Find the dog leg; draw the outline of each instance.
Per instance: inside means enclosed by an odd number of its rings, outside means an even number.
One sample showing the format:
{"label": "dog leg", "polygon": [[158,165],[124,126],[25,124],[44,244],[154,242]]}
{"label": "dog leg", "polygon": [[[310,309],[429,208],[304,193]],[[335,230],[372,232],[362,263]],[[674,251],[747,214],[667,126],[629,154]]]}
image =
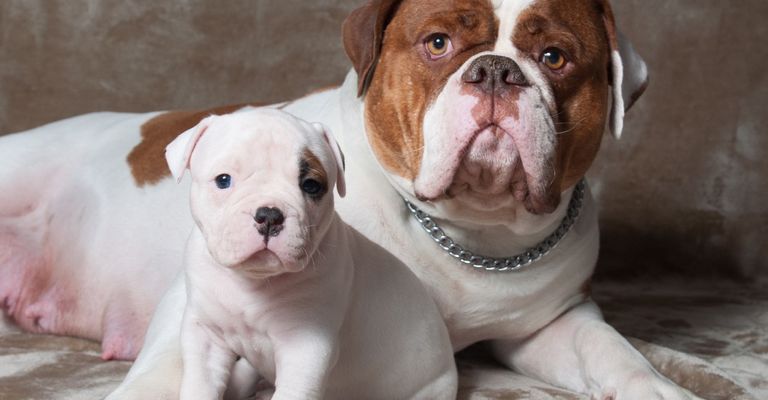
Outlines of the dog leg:
{"label": "dog leg", "polygon": [[234,367],[223,399],[230,400],[251,399],[259,390],[260,377],[257,371],[250,364],[245,358],[236,361]]}
{"label": "dog leg", "polygon": [[413,400],[449,399],[456,399],[458,390],[457,383],[458,380],[456,368],[448,368],[445,372],[426,385],[410,397]]}
{"label": "dog leg", "polygon": [[279,343],[275,343],[276,355],[275,353],[277,375],[275,385],[275,393],[271,400],[318,400],[324,398],[326,381],[329,372],[335,363],[338,355],[336,347],[327,339],[334,335],[318,333],[311,335],[312,329],[308,328],[307,333],[287,333],[279,338]]}
{"label": "dog leg", "polygon": [[181,334],[183,358],[183,374],[180,392],[180,400],[215,399],[222,399],[229,381],[236,359],[236,355],[228,349],[211,340],[198,320],[185,315]]}
{"label": "dog leg", "polygon": [[162,299],[158,306],[147,330],[144,345],[125,379],[121,384],[106,400],[126,400],[167,399],[178,400],[183,368],[181,355],[180,338],[182,319],[186,302],[186,291],[183,276],[177,279]]}
{"label": "dog leg", "polygon": [[[139,318],[135,313],[137,308],[131,307],[127,307],[118,300],[111,300],[105,311],[102,320],[102,353],[101,358],[106,361],[111,360],[126,360],[128,361],[136,359],[143,342],[146,333],[144,329],[146,318]],[[130,299],[130,293],[115,292],[115,299]]]}
{"label": "dog leg", "polygon": [[492,343],[494,353],[497,359],[509,367],[531,377],[574,391],[588,394],[598,400],[691,400],[699,398],[676,385],[653,369],[649,362],[618,333],[604,321],[598,307],[590,302],[576,307],[563,315],[528,339],[521,341],[509,341],[497,340]]}

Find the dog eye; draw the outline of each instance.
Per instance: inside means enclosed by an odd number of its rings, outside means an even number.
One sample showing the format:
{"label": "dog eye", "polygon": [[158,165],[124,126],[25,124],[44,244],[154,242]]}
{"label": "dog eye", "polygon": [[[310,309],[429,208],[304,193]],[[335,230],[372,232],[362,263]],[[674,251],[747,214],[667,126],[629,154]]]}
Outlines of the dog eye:
{"label": "dog eye", "polygon": [[221,174],[215,178],[216,186],[220,189],[226,189],[230,188],[232,183],[232,179],[230,175],[226,174]]}
{"label": "dog eye", "polygon": [[316,180],[310,178],[302,181],[300,185],[301,190],[307,194],[311,196],[315,196],[320,194],[324,189],[322,184]]}
{"label": "dog eye", "polygon": [[560,70],[567,64],[567,60],[563,54],[562,51],[556,48],[548,48],[542,53],[541,60],[546,66],[552,70]]}
{"label": "dog eye", "polygon": [[435,60],[443,57],[449,53],[452,48],[452,43],[450,39],[447,35],[440,33],[431,35],[426,41],[425,46],[432,59]]}

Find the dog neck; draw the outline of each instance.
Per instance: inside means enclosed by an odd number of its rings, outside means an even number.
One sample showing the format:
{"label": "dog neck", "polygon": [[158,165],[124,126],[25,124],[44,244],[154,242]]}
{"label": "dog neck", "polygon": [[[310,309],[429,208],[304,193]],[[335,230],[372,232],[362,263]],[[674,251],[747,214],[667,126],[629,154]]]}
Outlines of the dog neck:
{"label": "dog neck", "polygon": [[[565,215],[555,229],[543,229],[544,232],[552,231],[546,237],[516,254],[511,254],[503,256],[489,256],[474,252],[452,238],[440,225],[438,220],[421,210],[414,204],[406,200],[406,205],[416,221],[422,226],[427,234],[446,252],[463,263],[478,269],[495,272],[501,272],[516,271],[536,262],[560,244],[577,221],[582,209],[586,188],[586,181],[580,181],[572,191]],[[478,229],[478,234],[487,233]],[[521,235],[517,235],[518,240]]]}

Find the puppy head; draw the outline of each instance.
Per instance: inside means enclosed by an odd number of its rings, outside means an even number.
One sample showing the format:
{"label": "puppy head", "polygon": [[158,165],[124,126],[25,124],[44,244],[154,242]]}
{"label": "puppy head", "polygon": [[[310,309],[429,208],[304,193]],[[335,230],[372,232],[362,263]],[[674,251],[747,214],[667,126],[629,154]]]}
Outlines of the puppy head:
{"label": "puppy head", "polygon": [[515,215],[511,210],[521,208],[535,214],[550,213],[560,204],[560,193],[571,187],[584,175],[594,159],[607,126],[618,137],[621,131],[625,107],[642,92],[647,77],[645,66],[629,45],[620,46],[621,37],[617,34],[608,0],[372,0],[348,17],[344,31],[345,47],[359,76],[359,91],[365,98],[367,132],[375,155],[404,195],[433,203],[438,209],[485,216],[496,222],[501,215]]}
{"label": "puppy head", "polygon": [[258,109],[220,116],[210,116],[177,138],[166,149],[166,158],[173,176],[180,181],[186,169],[190,170],[192,181],[190,200],[193,217],[206,240],[209,252],[220,265],[242,271],[250,276],[262,278],[286,272],[300,272],[314,252],[333,218],[333,187],[343,196],[345,191],[342,155],[332,135],[322,125],[307,123],[279,110]]}

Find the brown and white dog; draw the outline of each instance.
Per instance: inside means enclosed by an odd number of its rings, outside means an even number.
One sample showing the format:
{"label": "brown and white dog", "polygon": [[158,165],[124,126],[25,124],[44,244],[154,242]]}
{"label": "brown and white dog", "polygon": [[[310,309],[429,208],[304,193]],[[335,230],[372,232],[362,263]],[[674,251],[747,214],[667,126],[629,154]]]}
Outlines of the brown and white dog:
{"label": "brown and white dog", "polygon": [[[587,290],[598,252],[597,213],[589,193],[572,201],[574,189],[592,163],[606,129],[620,136],[625,109],[642,93],[647,78],[644,63],[617,33],[608,0],[370,0],[346,20],[343,41],[355,68],[340,88],[276,106],[308,120],[321,121],[335,131],[348,157],[349,195],[336,205],[342,219],[397,256],[425,283],[440,308],[456,351],[478,341],[489,341],[498,360],[523,374],[600,399],[686,399],[694,397],[658,374],[601,316]],[[179,269],[184,240],[192,225],[184,210],[164,207],[186,191],[174,185],[163,164],[162,149],[179,133],[195,125],[207,112],[142,115],[98,114],[68,120],[0,140],[1,179],[0,206],[0,298],[8,313],[25,328],[104,339],[104,358],[132,358],[136,353],[152,310]],[[174,392],[178,377],[178,310],[183,310],[184,294],[171,291],[160,304],[142,354],[122,387]],[[417,221],[405,206],[403,198],[422,210]],[[45,186],[32,185],[36,179],[45,179]]]}

